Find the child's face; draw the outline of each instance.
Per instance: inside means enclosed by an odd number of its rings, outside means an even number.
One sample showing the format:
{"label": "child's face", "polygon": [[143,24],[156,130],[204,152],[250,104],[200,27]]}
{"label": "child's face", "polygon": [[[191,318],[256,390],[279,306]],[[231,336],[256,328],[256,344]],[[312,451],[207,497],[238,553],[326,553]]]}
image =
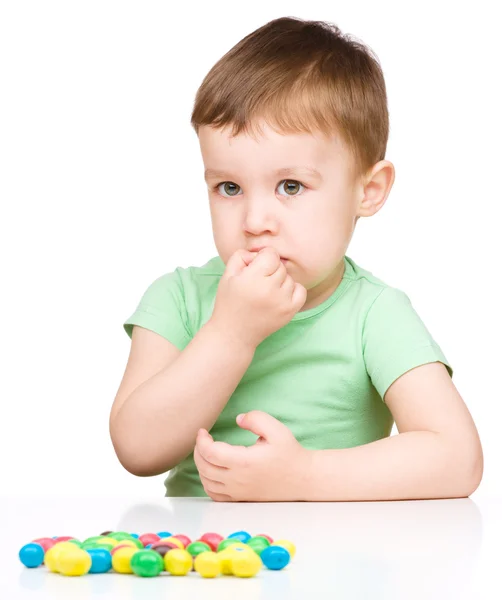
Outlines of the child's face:
{"label": "child's face", "polygon": [[[272,246],[285,260],[286,267],[292,278],[310,290],[304,310],[315,297],[328,296],[343,267],[343,258],[353,233],[361,192],[352,177],[352,158],[336,136],[329,140],[309,134],[295,134],[281,135],[263,124],[263,136],[257,141],[244,133],[230,140],[230,128],[220,130],[204,125],[199,130],[199,139],[208,188],[214,239],[219,255],[225,263],[236,250],[241,248],[251,250],[257,247]],[[319,172],[319,177],[300,170],[287,174],[275,174],[279,168],[310,166]],[[215,175],[211,170],[221,171]]]}

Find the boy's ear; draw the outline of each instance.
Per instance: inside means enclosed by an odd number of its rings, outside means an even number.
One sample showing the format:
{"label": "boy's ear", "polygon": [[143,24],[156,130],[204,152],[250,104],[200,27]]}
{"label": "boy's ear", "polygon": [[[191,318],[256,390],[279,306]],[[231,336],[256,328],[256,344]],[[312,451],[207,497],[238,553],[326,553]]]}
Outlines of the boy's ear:
{"label": "boy's ear", "polygon": [[395,170],[394,166],[390,161],[382,160],[375,164],[362,184],[361,197],[357,215],[361,217],[368,217],[373,215],[379,211],[383,206],[389,194],[395,179]]}

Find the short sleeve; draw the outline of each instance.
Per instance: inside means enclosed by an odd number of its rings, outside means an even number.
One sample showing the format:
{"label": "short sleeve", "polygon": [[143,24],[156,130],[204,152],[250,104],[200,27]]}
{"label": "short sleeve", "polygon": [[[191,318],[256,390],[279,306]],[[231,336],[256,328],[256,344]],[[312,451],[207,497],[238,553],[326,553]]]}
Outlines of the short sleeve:
{"label": "short sleeve", "polygon": [[375,388],[383,399],[387,390],[393,382],[406,372],[416,367],[427,363],[438,362],[444,363],[451,378],[453,371],[441,349],[435,341],[412,305],[407,295],[397,288],[386,287],[378,296],[371,306],[367,314],[363,328],[362,339],[363,352],[366,369]]}
{"label": "short sleeve", "polygon": [[182,283],[176,270],[165,274],[155,280],[145,291],[135,311],[123,324],[126,334],[131,338],[134,324],[155,332],[167,339],[182,351],[188,344],[192,337],[189,327],[186,307]]}

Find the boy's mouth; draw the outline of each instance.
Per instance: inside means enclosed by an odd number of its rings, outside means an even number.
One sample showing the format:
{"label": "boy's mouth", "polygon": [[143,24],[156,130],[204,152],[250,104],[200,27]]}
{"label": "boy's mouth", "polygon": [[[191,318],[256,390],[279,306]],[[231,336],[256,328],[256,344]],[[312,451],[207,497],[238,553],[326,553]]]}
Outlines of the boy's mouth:
{"label": "boy's mouth", "polygon": [[[260,246],[258,247],[254,247],[250,249],[249,248],[249,252],[259,252],[264,248],[268,246]],[[284,263],[288,262],[288,259],[284,257],[282,257],[281,255],[280,260]]]}

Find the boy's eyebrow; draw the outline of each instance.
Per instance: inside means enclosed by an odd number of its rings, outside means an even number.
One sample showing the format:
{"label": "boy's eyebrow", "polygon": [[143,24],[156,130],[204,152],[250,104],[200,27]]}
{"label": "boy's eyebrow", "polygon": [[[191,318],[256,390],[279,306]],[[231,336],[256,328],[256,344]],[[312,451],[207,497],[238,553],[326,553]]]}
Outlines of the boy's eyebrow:
{"label": "boy's eyebrow", "polygon": [[[272,173],[276,176],[288,176],[297,173],[305,172],[312,177],[322,181],[322,176],[320,172],[316,169],[308,166],[296,166],[292,167],[286,167],[278,169]],[[227,176],[232,176],[231,174],[224,171],[209,168],[204,171],[204,179],[207,181],[214,178],[223,178]]]}

